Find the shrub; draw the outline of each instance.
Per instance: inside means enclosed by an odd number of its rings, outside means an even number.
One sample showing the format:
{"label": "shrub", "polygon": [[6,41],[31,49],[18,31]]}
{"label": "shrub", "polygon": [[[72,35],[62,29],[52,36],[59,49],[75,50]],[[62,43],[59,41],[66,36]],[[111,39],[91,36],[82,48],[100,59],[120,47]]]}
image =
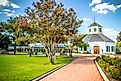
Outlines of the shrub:
{"label": "shrub", "polygon": [[97,58],[96,56],[96,61],[100,60],[101,59],[99,55]]}
{"label": "shrub", "polygon": [[121,59],[120,59],[116,57],[117,58],[112,58],[112,65],[113,65],[117,68],[121,68]]}
{"label": "shrub", "polygon": [[1,54],[8,54],[10,53],[6,51],[2,51]]}
{"label": "shrub", "polygon": [[121,69],[112,69],[109,73],[112,78],[117,80],[121,80]]}
{"label": "shrub", "polygon": [[91,52],[87,51],[83,52],[81,53],[83,54],[91,54]]}
{"label": "shrub", "polygon": [[121,54],[121,52],[116,52],[116,54]]}
{"label": "shrub", "polygon": [[111,60],[110,56],[108,56],[102,55],[102,59],[106,62],[110,63],[111,61]]}
{"label": "shrub", "polygon": [[120,63],[119,61],[115,63],[115,67],[117,68],[121,68],[121,61]]}

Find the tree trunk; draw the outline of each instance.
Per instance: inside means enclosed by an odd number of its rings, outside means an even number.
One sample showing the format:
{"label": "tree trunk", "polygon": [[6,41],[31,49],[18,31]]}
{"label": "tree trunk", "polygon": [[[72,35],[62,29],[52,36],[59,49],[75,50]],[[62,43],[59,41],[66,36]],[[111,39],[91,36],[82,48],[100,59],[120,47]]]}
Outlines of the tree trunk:
{"label": "tree trunk", "polygon": [[14,55],[16,55],[16,43],[15,41],[14,48]]}
{"label": "tree trunk", "polygon": [[47,58],[47,56],[49,55],[45,54]]}
{"label": "tree trunk", "polygon": [[37,55],[37,52],[35,52],[35,55]]}
{"label": "tree trunk", "polygon": [[79,51],[77,46],[77,48],[77,54]]}
{"label": "tree trunk", "polygon": [[53,64],[54,64],[54,55],[50,54],[49,57],[50,63]]}
{"label": "tree trunk", "polygon": [[73,50],[69,49],[69,57],[72,57],[72,51]]}
{"label": "tree trunk", "polygon": [[29,57],[31,57],[32,53],[32,49],[30,48],[29,47],[29,51],[28,54],[29,52]]}

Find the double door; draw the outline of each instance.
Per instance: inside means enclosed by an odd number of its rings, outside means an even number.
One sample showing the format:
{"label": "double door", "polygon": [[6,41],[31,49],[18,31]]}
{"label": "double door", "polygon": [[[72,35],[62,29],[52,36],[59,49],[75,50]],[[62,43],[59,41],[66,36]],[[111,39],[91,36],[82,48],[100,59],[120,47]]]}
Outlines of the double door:
{"label": "double door", "polygon": [[100,49],[99,46],[94,46],[93,49],[93,53],[95,54],[99,54],[100,53]]}

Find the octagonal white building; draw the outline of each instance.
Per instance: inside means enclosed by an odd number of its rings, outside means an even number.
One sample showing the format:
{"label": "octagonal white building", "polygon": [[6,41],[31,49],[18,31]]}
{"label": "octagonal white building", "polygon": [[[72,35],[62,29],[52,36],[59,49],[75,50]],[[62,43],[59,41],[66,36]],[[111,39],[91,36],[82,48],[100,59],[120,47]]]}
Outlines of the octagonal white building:
{"label": "octagonal white building", "polygon": [[110,54],[108,53],[113,54],[115,54],[115,42],[111,39],[106,36],[102,33],[102,29],[103,27],[101,25],[94,21],[88,28],[88,33],[84,39],[82,40],[89,44],[89,46],[87,50],[88,51],[89,51],[93,54]]}

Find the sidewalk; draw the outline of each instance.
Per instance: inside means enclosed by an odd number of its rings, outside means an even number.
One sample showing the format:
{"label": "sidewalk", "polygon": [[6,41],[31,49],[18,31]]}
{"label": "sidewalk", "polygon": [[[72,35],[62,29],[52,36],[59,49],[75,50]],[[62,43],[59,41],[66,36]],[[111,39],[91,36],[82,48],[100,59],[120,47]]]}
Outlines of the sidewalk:
{"label": "sidewalk", "polygon": [[87,56],[82,56],[80,57],[76,60],[68,65],[53,73],[46,77],[39,81],[103,81],[103,80],[100,75],[95,64],[93,60],[94,60],[95,57]]}

